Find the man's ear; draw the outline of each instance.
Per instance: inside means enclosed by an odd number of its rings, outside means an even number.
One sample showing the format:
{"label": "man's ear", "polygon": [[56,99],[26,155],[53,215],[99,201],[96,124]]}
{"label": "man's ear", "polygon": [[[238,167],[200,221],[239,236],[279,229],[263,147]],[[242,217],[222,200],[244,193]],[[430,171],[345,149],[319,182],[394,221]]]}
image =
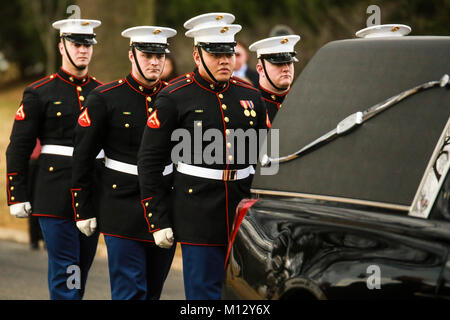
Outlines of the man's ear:
{"label": "man's ear", "polygon": [[201,64],[201,61],[200,56],[198,50],[200,50],[196,47],[194,47],[193,54],[193,58],[195,63],[197,67]]}
{"label": "man's ear", "polygon": [[128,55],[130,62],[133,62],[134,58],[133,53],[131,49],[131,47],[129,51],[128,50]]}
{"label": "man's ear", "polygon": [[257,64],[256,65],[256,70],[258,73],[260,77],[265,77],[265,75],[261,60],[258,60]]}
{"label": "man's ear", "polygon": [[64,40],[60,39],[62,40],[58,43],[58,48],[61,55],[63,56],[64,54],[64,46],[62,42]]}

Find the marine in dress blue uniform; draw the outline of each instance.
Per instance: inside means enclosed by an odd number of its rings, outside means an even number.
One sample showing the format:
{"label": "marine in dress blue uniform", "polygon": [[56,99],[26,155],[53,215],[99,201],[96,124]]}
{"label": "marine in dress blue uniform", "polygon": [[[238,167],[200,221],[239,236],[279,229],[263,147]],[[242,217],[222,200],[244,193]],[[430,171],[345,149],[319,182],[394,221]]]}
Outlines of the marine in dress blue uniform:
{"label": "marine in dress blue uniform", "polygon": [[[99,87],[89,95],[86,107],[79,118],[75,134],[72,188],[73,206],[80,230],[88,235],[97,228],[103,233],[107,247],[112,299],[159,299],[163,286],[171,265],[175,248],[165,249],[155,246],[152,234],[151,214],[145,215],[141,204],[137,170],[137,153],[148,117],[152,113],[157,95],[168,84],[158,79],[163,70],[165,56],[169,52],[167,38],[176,35],[176,30],[154,26],[138,26],[123,31],[122,35],[130,39],[129,59],[132,63],[132,72],[125,77]],[[105,153],[105,165],[100,178],[100,196],[96,197],[91,173],[95,156],[102,148]],[[167,158],[165,171],[160,173],[165,183],[160,187],[170,193],[173,166]],[[99,206],[99,215],[93,208],[97,202]]]}
{"label": "marine in dress blue uniform", "polygon": [[[6,154],[7,162],[7,197],[11,214],[17,217],[26,217],[31,213],[39,218],[48,254],[48,282],[51,299],[81,299],[84,293],[87,276],[97,248],[98,233],[88,238],[78,231],[75,224],[70,195],[72,156],[73,149],[72,138],[77,119],[84,105],[88,93],[102,83],[87,74],[92,48],[96,41],[93,29],[101,24],[99,20],[67,19],[53,23],[53,27],[60,30],[61,41],[59,45],[63,63],[59,71],[33,83],[25,89],[22,101],[16,115]],[[35,179],[32,183],[32,200],[27,191],[27,173],[29,159],[38,138],[43,146],[37,164]]]}
{"label": "marine in dress blue uniform", "polygon": [[249,46],[249,50],[257,52],[258,63],[256,69],[259,74],[259,83],[258,87],[266,104],[268,114],[270,122],[272,122],[281,106],[289,91],[294,78],[294,62],[298,62],[294,48],[296,44],[301,38],[297,35],[286,35],[282,36],[272,37],[257,41]]}
{"label": "marine in dress blue uniform", "polygon": [[[174,80],[158,95],[155,105],[156,109],[150,116],[145,129],[138,157],[138,166],[142,203],[150,222],[150,229],[158,246],[171,247],[176,239],[182,245],[185,295],[187,299],[220,299],[223,279],[226,250],[237,204],[244,197],[249,196],[251,175],[254,171],[250,159],[250,141],[246,143],[241,153],[231,139],[233,130],[266,129],[266,111],[260,92],[249,84],[231,76],[234,65],[234,36],[242,27],[233,23],[234,16],[227,13],[210,13],[194,17],[185,23],[186,35],[194,38],[195,46],[193,56],[198,68]],[[217,146],[216,160],[211,162],[202,156],[208,149],[209,142],[205,141],[198,143],[192,139],[180,158],[171,156],[177,145],[171,136],[187,132],[189,137],[195,137],[195,132],[199,130],[206,133],[208,128],[217,133],[217,139],[223,141]],[[172,198],[167,194],[161,174],[169,156],[176,165]],[[174,206],[173,212],[169,210],[171,202]],[[243,161],[235,161],[242,156]]]}

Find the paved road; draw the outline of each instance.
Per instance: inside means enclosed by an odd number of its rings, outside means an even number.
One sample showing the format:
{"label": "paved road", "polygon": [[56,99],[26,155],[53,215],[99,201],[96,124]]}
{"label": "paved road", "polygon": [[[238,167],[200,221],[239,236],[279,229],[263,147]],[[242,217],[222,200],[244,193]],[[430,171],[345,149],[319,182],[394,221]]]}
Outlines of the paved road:
{"label": "paved road", "polygon": [[[47,254],[45,250],[30,250],[28,244],[5,241],[0,241],[0,300],[45,300],[49,298],[47,282]],[[85,300],[107,300],[111,299],[107,264],[107,260],[99,254],[97,254],[89,275],[85,296]],[[183,282],[182,277],[182,271],[173,267],[170,272],[161,296],[161,300],[181,300],[185,299]]]}

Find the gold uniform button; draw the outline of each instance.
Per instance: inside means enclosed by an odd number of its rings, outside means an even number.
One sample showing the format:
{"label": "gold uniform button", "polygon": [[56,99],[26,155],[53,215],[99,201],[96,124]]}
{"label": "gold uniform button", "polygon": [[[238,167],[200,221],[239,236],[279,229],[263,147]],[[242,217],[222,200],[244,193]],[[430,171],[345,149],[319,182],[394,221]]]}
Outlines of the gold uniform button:
{"label": "gold uniform button", "polygon": [[252,125],[255,123],[252,121],[249,122],[251,126]]}
{"label": "gold uniform button", "polygon": [[188,82],[188,83],[192,81],[189,79],[187,79],[186,82]]}
{"label": "gold uniform button", "polygon": [[154,224],[151,224],[151,227],[152,229],[155,228]]}
{"label": "gold uniform button", "polygon": [[80,101],[84,101],[86,99],[82,96],[80,96],[79,99]]}
{"label": "gold uniform button", "polygon": [[13,178],[12,176],[9,176],[9,179],[10,181],[14,179]]}
{"label": "gold uniform button", "polygon": [[82,91],[82,87],[78,86],[77,85],[77,89],[80,93]]}
{"label": "gold uniform button", "polygon": [[123,82],[124,81],[120,79],[119,81],[118,79],[118,82],[119,84]]}
{"label": "gold uniform button", "polygon": [[152,101],[152,98],[151,97],[147,97],[147,101],[150,102]]}
{"label": "gold uniform button", "polygon": [[116,189],[117,187],[116,183],[115,185],[114,183],[112,186],[113,189]]}
{"label": "gold uniform button", "polygon": [[50,172],[54,171],[54,167],[52,166],[50,166],[49,169]]}
{"label": "gold uniform button", "polygon": [[10,189],[12,191],[15,189],[14,186],[11,186]]}
{"label": "gold uniform button", "polygon": [[77,197],[77,193],[75,191],[74,196],[75,197]]}
{"label": "gold uniform button", "polygon": [[53,79],[54,77],[54,75],[50,75],[50,79]]}
{"label": "gold uniform button", "polygon": [[148,216],[150,219],[152,217],[152,213],[149,213]]}
{"label": "gold uniform button", "polygon": [[74,79],[71,75],[71,77],[69,77],[69,79],[72,83],[74,80]]}
{"label": "gold uniform button", "polygon": [[148,201],[147,203],[146,201],[145,206],[148,207],[149,205]]}
{"label": "gold uniform button", "polygon": [[150,114],[153,110],[153,108],[149,108],[148,111]]}
{"label": "gold uniform button", "polygon": [[78,219],[80,216],[79,214],[76,215]]}
{"label": "gold uniform button", "polygon": [[186,77],[189,78],[192,76],[189,74],[187,74]]}
{"label": "gold uniform button", "polygon": [[193,191],[193,189],[191,187],[188,191],[188,193],[192,193]]}
{"label": "gold uniform button", "polygon": [[227,106],[224,104],[222,104],[222,109],[225,110],[227,109]]}
{"label": "gold uniform button", "polygon": [[229,118],[227,116],[226,118],[225,116],[224,121],[228,123],[229,122]]}
{"label": "gold uniform button", "polygon": [[143,87],[141,86],[139,86],[139,90],[142,91],[143,91]]}
{"label": "gold uniform button", "polygon": [[63,114],[61,112],[57,112],[56,116],[57,115],[59,117]]}
{"label": "gold uniform button", "polygon": [[276,100],[276,96],[275,95],[271,95],[272,100]]}
{"label": "gold uniform button", "polygon": [[215,88],[213,84],[210,84],[210,88],[213,89]]}
{"label": "gold uniform button", "polygon": [[123,126],[125,126],[125,128],[129,128],[130,126],[131,125],[127,123]]}
{"label": "gold uniform button", "polygon": [[219,94],[219,96],[218,94],[219,98],[223,99],[223,94]]}
{"label": "gold uniform button", "polygon": [[78,207],[79,205],[79,203],[75,203],[75,207]]}
{"label": "gold uniform button", "polygon": [[14,201],[15,199],[15,197],[13,195],[11,198],[11,201]]}

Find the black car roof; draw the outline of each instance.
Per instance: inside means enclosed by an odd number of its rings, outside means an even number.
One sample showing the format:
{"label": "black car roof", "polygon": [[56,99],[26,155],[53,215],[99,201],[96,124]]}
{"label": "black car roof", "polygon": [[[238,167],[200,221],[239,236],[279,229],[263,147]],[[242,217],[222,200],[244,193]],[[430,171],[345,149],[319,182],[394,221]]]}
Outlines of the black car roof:
{"label": "black car roof", "polygon": [[[410,206],[431,156],[450,114],[450,89],[435,88],[414,95],[370,119],[359,128],[295,160],[280,164],[277,175],[261,175],[258,169],[252,186],[253,190],[265,190],[297,193],[319,197],[323,196],[401,206]],[[382,39],[356,39],[331,42],[320,49],[300,74],[272,124],[272,129],[279,129],[280,140],[279,155],[284,156],[293,153],[332,129],[344,118],[357,111],[362,111],[396,94],[428,81],[439,80],[445,73],[450,74],[450,37],[423,37],[407,36],[402,38]]]}

